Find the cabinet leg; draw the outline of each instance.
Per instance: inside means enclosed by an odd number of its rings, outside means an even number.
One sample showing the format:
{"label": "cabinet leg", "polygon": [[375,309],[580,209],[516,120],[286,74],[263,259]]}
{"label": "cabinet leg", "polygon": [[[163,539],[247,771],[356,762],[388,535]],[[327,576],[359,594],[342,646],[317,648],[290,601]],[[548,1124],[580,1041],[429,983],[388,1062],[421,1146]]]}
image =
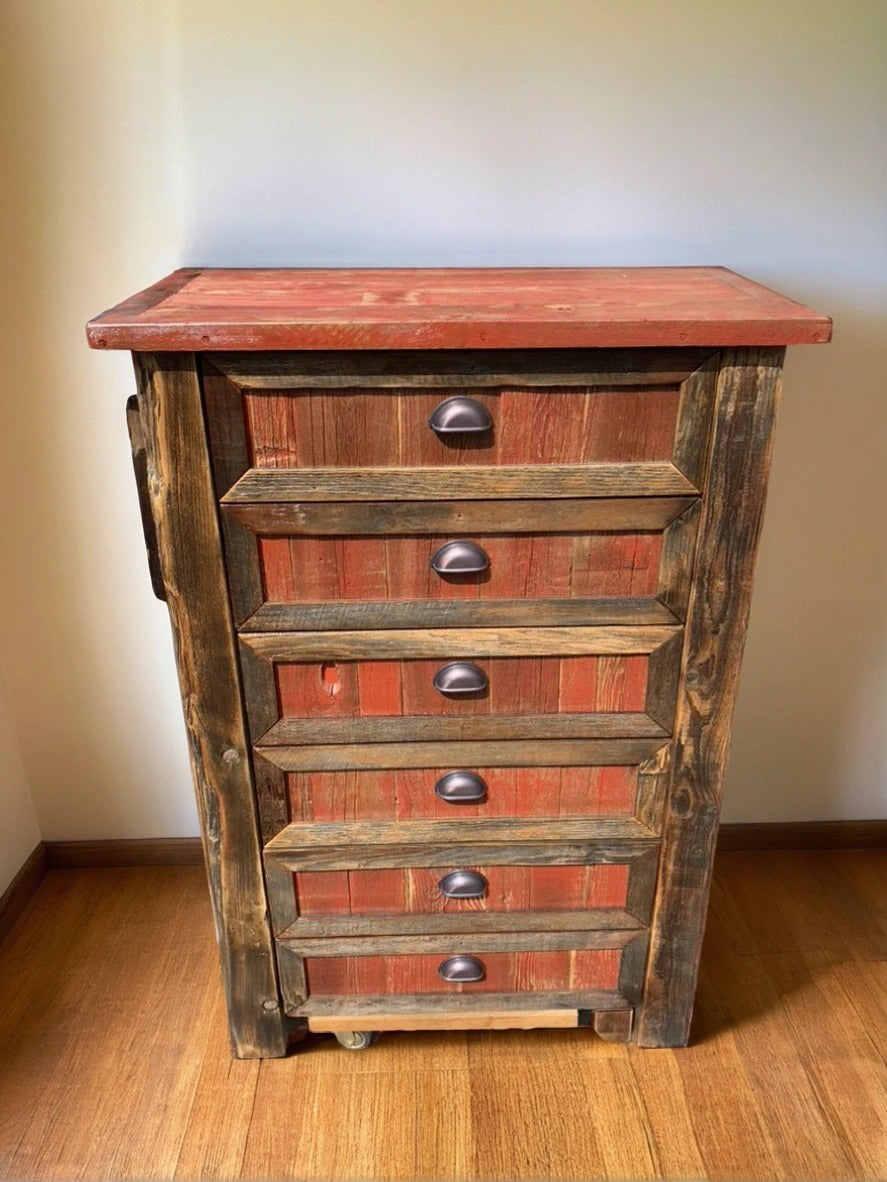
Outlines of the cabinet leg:
{"label": "cabinet leg", "polygon": [[630,1008],[625,1010],[601,1011],[594,1013],[593,1023],[596,1034],[606,1041],[627,1043],[631,1040],[634,1022],[634,1010]]}

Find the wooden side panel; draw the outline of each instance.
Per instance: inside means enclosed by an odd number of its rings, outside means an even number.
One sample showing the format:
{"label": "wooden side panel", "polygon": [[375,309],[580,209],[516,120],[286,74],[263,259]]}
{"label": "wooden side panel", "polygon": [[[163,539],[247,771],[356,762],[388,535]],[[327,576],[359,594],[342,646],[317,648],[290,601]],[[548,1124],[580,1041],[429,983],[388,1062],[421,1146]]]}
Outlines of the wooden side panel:
{"label": "wooden side panel", "polygon": [[466,984],[451,984],[439,977],[438,968],[447,957],[440,955],[404,955],[345,957],[306,957],[305,968],[309,997],[355,995],[449,994],[499,992],[529,992],[550,990],[615,989],[618,980],[620,956],[619,949],[595,949],[576,951],[495,952],[483,954],[481,959],[487,974],[481,982]]}
{"label": "wooden side panel", "polygon": [[299,916],[340,915],[422,915],[442,913],[580,910],[590,908],[623,907],[627,904],[629,865],[613,863],[582,866],[473,866],[468,868],[483,875],[487,882],[486,895],[477,899],[450,899],[441,892],[440,882],[449,871],[445,868],[423,868],[326,871],[298,871],[293,876],[297,907]]}
{"label": "wooden side panel", "polygon": [[637,788],[637,767],[624,766],[603,767],[521,768],[482,767],[475,769],[488,786],[483,803],[451,805],[442,800],[434,793],[434,784],[451,768],[424,768],[288,773],[285,778],[291,821],[397,820],[521,816],[613,816],[632,815]]}
{"label": "wooden side panel", "polygon": [[753,571],[764,506],[783,356],[782,349],[752,349],[723,353],[706,493],[703,501],[694,582],[689,601],[683,658],[684,678],[677,706],[674,751],[664,831],[658,893],[654,910],[638,1042],[645,1046],[679,1046],[687,1043],[709,892],[723,780],[728,756],[731,722],[750,607]]}
{"label": "wooden side panel", "polygon": [[546,713],[641,712],[645,709],[648,656],[486,658],[474,662],[489,678],[488,690],[459,696],[446,696],[433,687],[433,678],[444,663],[440,660],[374,661],[281,662],[275,668],[282,718],[320,718],[419,716],[466,716],[478,714],[524,715]]}
{"label": "wooden side panel", "polygon": [[[552,386],[541,392],[530,389],[443,388],[431,391],[316,390],[244,392],[244,401],[254,468],[295,468],[495,465],[601,462],[638,462],[663,460],[671,457],[680,394],[676,386],[602,390]],[[439,402],[454,395],[467,396],[489,408],[494,430],[479,435],[439,438],[427,424]]]}
{"label": "wooden side panel", "polygon": [[240,680],[231,613],[224,579],[220,539],[195,359],[191,356],[136,355],[135,365],[144,425],[153,513],[173,632],[198,805],[233,1045],[238,1057],[283,1056],[286,1042],[265,898],[248,744],[240,697]]}
{"label": "wooden side panel", "polygon": [[266,598],[271,603],[400,600],[578,599],[583,598],[649,597],[658,594],[662,539],[661,533],[539,534],[488,535],[475,533],[471,538],[489,557],[489,570],[476,574],[440,576],[430,568],[432,554],[455,535],[364,537],[260,537],[258,545]]}

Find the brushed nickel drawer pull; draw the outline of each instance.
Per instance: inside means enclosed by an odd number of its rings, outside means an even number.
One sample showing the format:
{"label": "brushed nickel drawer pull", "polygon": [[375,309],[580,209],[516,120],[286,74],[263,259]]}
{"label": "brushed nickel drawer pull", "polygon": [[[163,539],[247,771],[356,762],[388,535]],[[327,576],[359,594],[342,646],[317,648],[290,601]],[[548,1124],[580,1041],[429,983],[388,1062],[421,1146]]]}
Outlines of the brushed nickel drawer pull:
{"label": "brushed nickel drawer pull", "polygon": [[442,979],[451,983],[479,982],[485,978],[485,968],[482,962],[476,957],[464,955],[458,955],[447,959],[438,967],[438,972]]}
{"label": "brushed nickel drawer pull", "polygon": [[492,427],[492,418],[487,407],[473,399],[463,396],[457,396],[446,399],[437,406],[428,420],[429,427],[439,436],[465,434],[477,434],[489,431]]}
{"label": "brushed nickel drawer pull", "polygon": [[487,792],[487,786],[484,780],[478,774],[469,771],[457,770],[448,773],[440,778],[435,784],[434,791],[440,799],[449,804],[462,804],[475,803],[485,800]]}
{"label": "brushed nickel drawer pull", "polygon": [[488,687],[488,679],[485,673],[478,667],[470,662],[459,661],[448,663],[436,672],[433,679],[434,688],[443,694],[454,695],[465,695],[482,691]]}
{"label": "brushed nickel drawer pull", "polygon": [[465,540],[454,540],[441,546],[435,551],[430,560],[431,567],[439,575],[455,575],[480,573],[489,569],[490,561],[486,552],[476,543]]}
{"label": "brushed nickel drawer pull", "polygon": [[488,882],[482,873],[470,870],[460,869],[451,872],[444,876],[438,883],[441,893],[448,898],[459,899],[474,899],[483,897],[487,894]]}

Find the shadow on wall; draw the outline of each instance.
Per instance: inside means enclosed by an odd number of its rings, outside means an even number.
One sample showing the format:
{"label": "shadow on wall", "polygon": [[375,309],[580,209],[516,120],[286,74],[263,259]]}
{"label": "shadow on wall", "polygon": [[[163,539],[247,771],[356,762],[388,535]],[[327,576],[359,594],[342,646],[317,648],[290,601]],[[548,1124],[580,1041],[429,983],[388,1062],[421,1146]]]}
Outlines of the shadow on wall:
{"label": "shadow on wall", "polygon": [[804,820],[882,816],[884,783],[887,779],[887,750],[884,743],[887,696],[887,549],[884,543],[883,513],[887,500],[887,400],[883,395],[884,342],[887,338],[887,314],[878,315],[878,298],[867,308],[845,303],[825,286],[804,291],[808,301],[833,317],[836,327],[831,345],[789,349],[768,506],[758,565],[749,638],[735,720],[734,743],[727,786],[725,819]]}

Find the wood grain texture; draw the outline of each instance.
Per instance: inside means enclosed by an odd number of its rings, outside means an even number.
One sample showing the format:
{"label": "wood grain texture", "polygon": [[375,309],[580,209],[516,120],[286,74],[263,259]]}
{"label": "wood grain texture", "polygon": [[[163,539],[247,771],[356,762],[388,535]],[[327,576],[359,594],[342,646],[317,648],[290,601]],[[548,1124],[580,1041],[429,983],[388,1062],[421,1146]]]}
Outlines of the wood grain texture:
{"label": "wood grain texture", "polygon": [[[887,1176],[887,965],[882,912],[885,852],[869,850],[733,853],[718,855],[691,1046],[652,1053],[601,1040],[572,1022],[572,1029],[483,1029],[387,1033],[367,1053],[346,1053],[329,1035],[311,1034],[288,1060],[230,1060],[209,904],[202,867],[49,872],[30,907],[0,945],[0,1175],[11,1178],[231,1179],[286,1178],[450,1178],[454,1179],[701,1178],[872,1179]],[[329,1000],[311,1020],[349,1019],[353,1028],[372,1030],[386,1013],[406,1025],[409,1016],[385,1002],[352,1010]],[[447,1010],[462,1018],[490,1010],[516,1015],[525,1009],[467,995],[449,999]],[[419,999],[430,1027],[441,1013],[440,998]],[[563,997],[544,1008],[567,1013]]]}
{"label": "wood grain texture", "polygon": [[481,818],[505,816],[616,816],[633,814],[637,789],[637,769],[630,766],[509,768],[479,766],[467,769],[480,776],[486,786],[486,797],[479,803],[449,803],[434,792],[435,783],[454,768],[450,766],[434,768],[361,770],[289,773],[286,780],[289,821],[319,821]]}
{"label": "wood grain texture", "polygon": [[724,352],[718,382],[717,406],[686,629],[682,681],[678,698],[674,751],[663,838],[663,851],[638,1039],[642,1046],[684,1045],[688,1038],[716,837],[722,785],[728,756],[731,721],[750,606],[753,572],[766,492],[774,422],[780,387],[782,349]]}
{"label": "wood grain texture", "polygon": [[[243,401],[251,463],[255,469],[339,469],[432,467],[450,470],[455,492],[461,482],[459,472],[464,466],[555,465],[662,462],[672,459],[680,394],[676,385],[577,387],[553,383],[541,388],[517,386],[393,391],[376,389],[267,391],[245,391]],[[487,432],[439,437],[428,425],[435,410],[444,400],[457,394],[485,407],[492,425]]]}
{"label": "wood grain texture", "polygon": [[27,907],[31,899],[36,892],[49,866],[47,855],[44,843],[39,842],[0,896],[0,941],[8,933]]}
{"label": "wood grain texture", "polygon": [[452,470],[438,467],[395,468],[285,468],[248,470],[222,498],[224,504],[319,501],[451,500],[455,493],[460,500],[572,498],[618,498],[634,496],[678,497],[695,495],[699,490],[669,462],[532,465],[513,465],[503,467],[465,466],[459,469],[460,483],[454,490]]}
{"label": "wood grain texture", "polygon": [[[550,1028],[571,1028],[578,1025],[579,1010],[552,1009],[548,1010],[499,1011],[481,1010],[466,1014],[373,1014],[373,1024],[376,1032],[420,1030],[498,1030]],[[329,1016],[315,1016],[308,1019],[309,1029],[313,1032],[338,1032],[354,1030],[361,1017],[359,1014]]]}
{"label": "wood grain texture", "polygon": [[285,1048],[284,1022],[279,1007],[273,950],[268,923],[247,738],[240,697],[240,684],[232,621],[222,565],[220,536],[205,436],[202,400],[193,357],[136,355],[135,362],[144,427],[153,513],[173,632],[199,813],[235,1053],[242,1057],[283,1055]]}
{"label": "wood grain texture", "polygon": [[91,321],[86,334],[91,347],[157,351],[344,349],[599,348],[682,346],[781,345],[829,340],[832,326],[827,318],[721,267],[651,268],[503,268],[350,270],[214,269],[179,271]]}

